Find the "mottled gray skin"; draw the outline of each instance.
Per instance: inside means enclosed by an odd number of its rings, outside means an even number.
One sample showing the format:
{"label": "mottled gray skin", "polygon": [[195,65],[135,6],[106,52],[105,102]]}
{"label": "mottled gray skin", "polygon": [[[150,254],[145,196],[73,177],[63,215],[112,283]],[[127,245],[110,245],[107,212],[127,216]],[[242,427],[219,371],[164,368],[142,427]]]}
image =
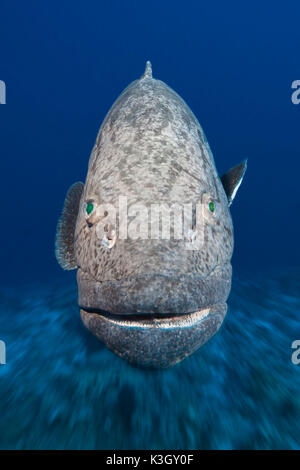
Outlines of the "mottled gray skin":
{"label": "mottled gray skin", "polygon": [[[89,330],[106,343],[109,348],[133,363],[148,367],[166,367],[181,360],[207,341],[220,327],[226,312],[226,302],[231,286],[231,259],[233,247],[233,228],[226,195],[216,169],[213,157],[200,124],[185,102],[163,82],[152,78],[151,68],[148,63],[144,76],[127,87],[114,104],[103,122],[90,158],[88,172],[80,202],[75,234],[75,257],[78,268],[77,279],[82,320]],[[82,206],[90,199],[105,204],[112,204],[118,208],[119,195],[127,197],[128,205],[139,202],[149,207],[154,203],[205,203],[212,198],[215,204],[215,214],[207,213],[198,229],[202,231],[203,244],[199,250],[187,250],[185,240],[120,239],[109,249],[101,245],[101,240],[97,235],[97,224],[103,220],[88,225]],[[110,224],[109,213],[104,219]]]}

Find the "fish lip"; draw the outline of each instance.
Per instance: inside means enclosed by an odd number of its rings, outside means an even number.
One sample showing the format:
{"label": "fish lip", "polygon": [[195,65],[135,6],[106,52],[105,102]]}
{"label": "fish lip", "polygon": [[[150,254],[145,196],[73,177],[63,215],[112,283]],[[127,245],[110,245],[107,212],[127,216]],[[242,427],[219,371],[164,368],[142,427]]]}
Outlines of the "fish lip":
{"label": "fish lip", "polygon": [[159,328],[163,329],[178,328],[190,327],[207,317],[215,306],[214,305],[210,305],[194,312],[174,314],[158,314],[122,315],[114,314],[97,309],[93,309],[80,307],[80,310],[86,314],[92,316],[97,316],[101,317],[111,324],[126,328],[139,328],[143,329],[148,328]]}
{"label": "fish lip", "polygon": [[219,303],[226,302],[230,291],[231,283],[231,265],[228,263],[219,267],[219,273],[214,273],[213,277],[209,276],[204,277],[199,273],[185,273],[176,275],[156,273],[147,273],[130,276],[120,280],[107,280],[99,281],[90,277],[88,273],[79,268],[77,273],[78,293],[78,303],[84,310],[102,314],[128,315],[132,316],[155,315],[159,317],[167,316],[178,316],[182,314],[192,313]]}

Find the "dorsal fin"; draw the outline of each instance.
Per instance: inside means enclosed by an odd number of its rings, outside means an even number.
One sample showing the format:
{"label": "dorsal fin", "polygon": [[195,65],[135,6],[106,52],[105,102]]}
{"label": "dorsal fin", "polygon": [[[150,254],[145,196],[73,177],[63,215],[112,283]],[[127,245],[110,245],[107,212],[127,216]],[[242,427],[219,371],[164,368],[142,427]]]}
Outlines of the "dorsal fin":
{"label": "dorsal fin", "polygon": [[58,222],[56,233],[55,248],[55,253],[57,261],[64,270],[69,270],[76,269],[77,267],[74,250],[74,239],[77,216],[78,214],[80,201],[84,186],[83,182],[77,182],[70,187],[65,198],[62,214]]}
{"label": "dorsal fin", "polygon": [[150,61],[147,61],[146,64],[145,71],[142,77],[140,78],[143,79],[148,78],[152,78],[152,66]]}

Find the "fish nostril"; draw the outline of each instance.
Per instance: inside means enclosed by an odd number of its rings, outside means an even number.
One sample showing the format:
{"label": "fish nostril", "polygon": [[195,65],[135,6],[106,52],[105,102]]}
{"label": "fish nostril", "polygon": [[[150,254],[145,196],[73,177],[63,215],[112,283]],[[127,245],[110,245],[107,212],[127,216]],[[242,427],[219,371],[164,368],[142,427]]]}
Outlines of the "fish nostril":
{"label": "fish nostril", "polygon": [[105,234],[103,238],[101,243],[105,248],[110,249],[115,245],[117,237],[114,231],[111,231],[109,235],[107,235]]}
{"label": "fish nostril", "polygon": [[115,245],[117,238],[116,232],[114,228],[110,223],[106,223],[102,228],[103,231],[101,237],[102,239],[101,244],[106,248],[110,249]]}
{"label": "fish nostril", "polygon": [[185,241],[189,243],[194,243],[196,239],[197,233],[196,227],[194,226],[192,226],[187,232],[186,236],[185,237]]}

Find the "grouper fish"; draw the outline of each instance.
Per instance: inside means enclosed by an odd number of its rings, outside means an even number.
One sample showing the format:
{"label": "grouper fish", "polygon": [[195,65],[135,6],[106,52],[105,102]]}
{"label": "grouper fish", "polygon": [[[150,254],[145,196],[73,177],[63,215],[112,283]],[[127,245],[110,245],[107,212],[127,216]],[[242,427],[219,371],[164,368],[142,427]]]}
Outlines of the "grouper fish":
{"label": "grouper fish", "polygon": [[223,322],[227,309],[226,302],[231,289],[233,240],[233,228],[229,207],[244,176],[247,161],[236,165],[219,178],[207,139],[197,119],[182,98],[163,82],[153,78],[151,63],[147,62],[144,74],[126,88],[113,105],[102,124],[91,154],[85,183],[77,182],[71,186],[66,196],[56,235],[56,257],[63,270],[77,269],[78,301],[83,324],[113,351],[133,364],[143,367],[164,368],[177,363],[194,352],[215,334]]}

